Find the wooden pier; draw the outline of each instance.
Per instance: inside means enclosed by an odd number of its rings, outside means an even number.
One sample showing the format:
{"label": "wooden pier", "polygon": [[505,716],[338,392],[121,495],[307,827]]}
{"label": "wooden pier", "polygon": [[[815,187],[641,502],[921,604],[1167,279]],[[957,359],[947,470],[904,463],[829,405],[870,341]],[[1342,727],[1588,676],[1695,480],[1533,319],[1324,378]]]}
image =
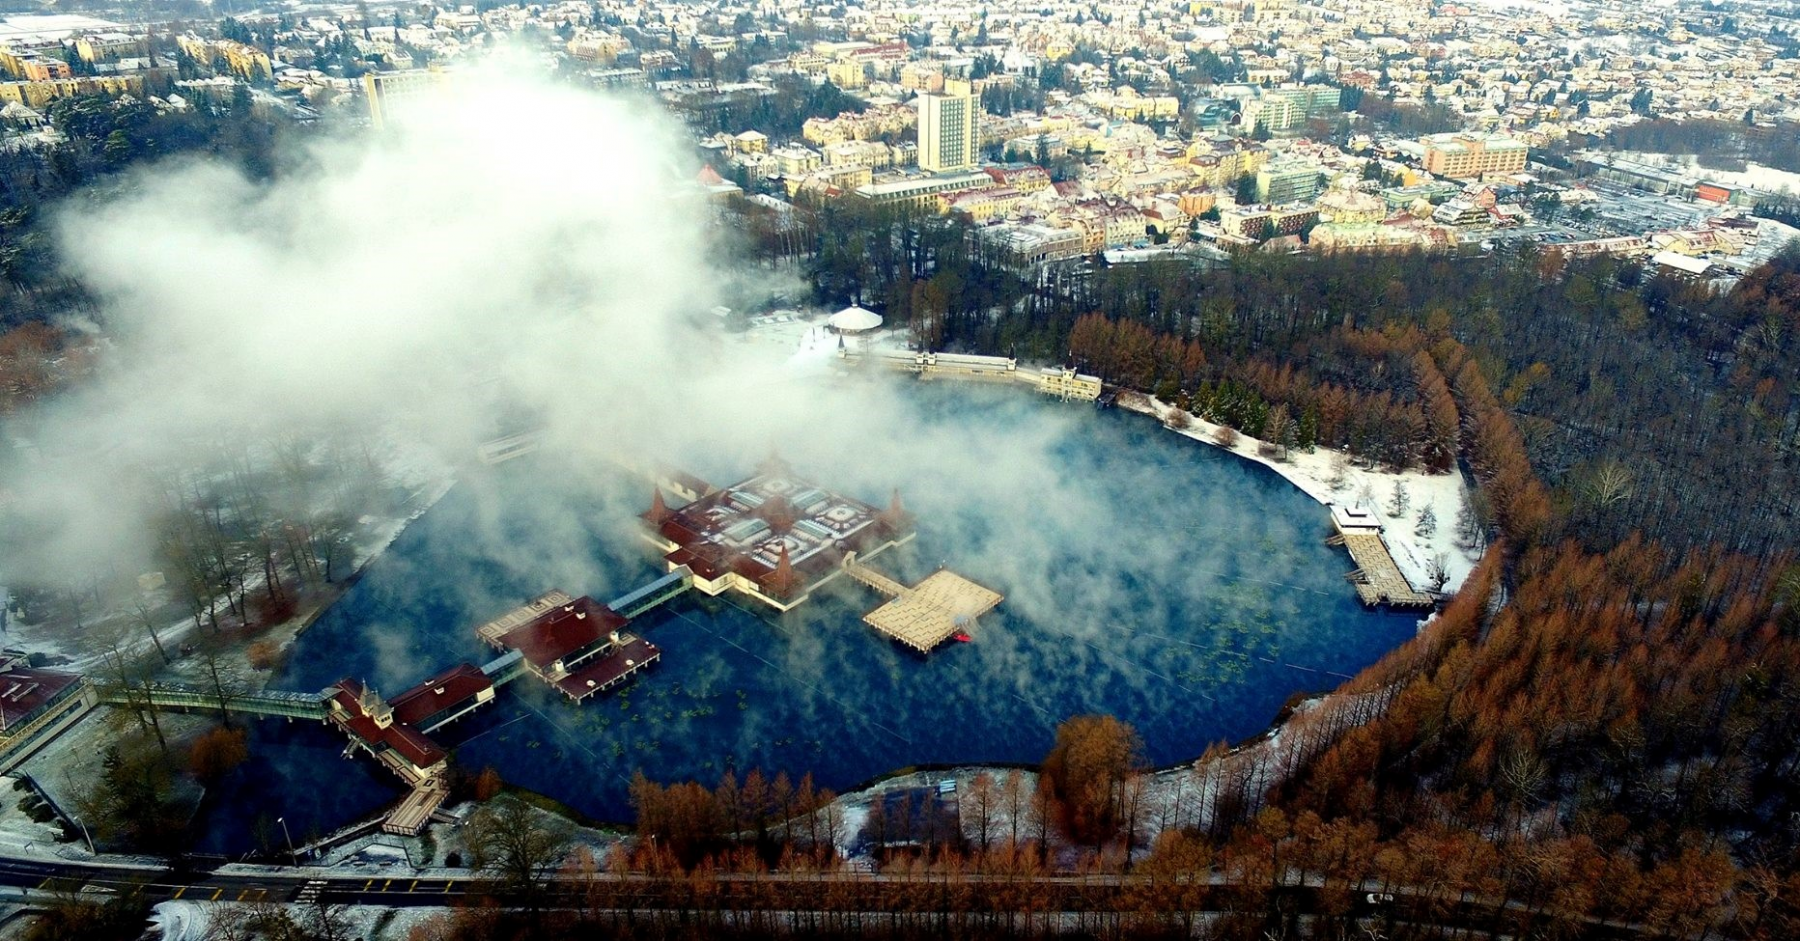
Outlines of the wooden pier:
{"label": "wooden pier", "polygon": [[842,570],[853,579],[892,599],[865,616],[864,622],[878,631],[922,653],[927,653],[957,632],[971,629],[977,617],[990,611],[1003,600],[1003,596],[946,569],[941,569],[910,588],[859,562],[852,552],[842,563]]}
{"label": "wooden pier", "polygon": [[477,636],[484,642],[497,649],[504,650],[504,645],[498,639],[513,629],[529,622],[560,606],[571,603],[574,599],[562,590],[553,590],[528,603],[476,628]]}
{"label": "wooden pier", "polygon": [[1362,603],[1371,607],[1385,605],[1396,608],[1430,608],[1436,604],[1435,596],[1415,590],[1400,570],[1384,540],[1380,522],[1367,510],[1332,505],[1331,509],[1333,524],[1337,533],[1329,543],[1345,547],[1358,567],[1345,576],[1352,583]]}
{"label": "wooden pier", "polygon": [[856,561],[853,555],[846,558],[842,568],[851,578],[890,598],[897,598],[903,596],[907,590],[902,584],[875,570]]}
{"label": "wooden pier", "polygon": [[373,746],[347,723],[334,716],[330,721],[348,734],[350,743],[345,756],[358,751],[371,755],[378,763],[396,776],[409,790],[382,820],[381,830],[389,834],[415,836],[421,833],[451,794],[445,765],[423,768],[412,764],[393,749]]}
{"label": "wooden pier", "polygon": [[435,775],[417,783],[381,823],[382,832],[399,835],[416,836],[421,832],[450,795],[449,785],[443,775]]}

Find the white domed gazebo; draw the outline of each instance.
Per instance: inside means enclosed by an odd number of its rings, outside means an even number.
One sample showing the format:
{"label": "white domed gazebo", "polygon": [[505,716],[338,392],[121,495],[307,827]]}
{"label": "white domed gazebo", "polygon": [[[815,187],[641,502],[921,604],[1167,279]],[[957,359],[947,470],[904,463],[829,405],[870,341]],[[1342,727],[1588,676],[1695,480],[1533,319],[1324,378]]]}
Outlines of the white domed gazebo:
{"label": "white domed gazebo", "polygon": [[856,336],[869,333],[879,328],[884,321],[880,315],[859,306],[853,305],[832,314],[827,321],[828,325],[833,332],[841,335]]}

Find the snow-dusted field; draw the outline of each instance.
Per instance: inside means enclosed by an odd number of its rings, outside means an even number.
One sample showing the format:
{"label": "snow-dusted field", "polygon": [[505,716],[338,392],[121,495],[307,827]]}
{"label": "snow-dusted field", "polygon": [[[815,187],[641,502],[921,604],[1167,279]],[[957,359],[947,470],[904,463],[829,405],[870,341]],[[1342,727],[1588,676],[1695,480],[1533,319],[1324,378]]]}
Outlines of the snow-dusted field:
{"label": "snow-dusted field", "polygon": [[1627,159],[1653,165],[1673,168],[1697,178],[1733,187],[1757,189],[1772,192],[1800,193],[1800,174],[1762,165],[1754,162],[1747,162],[1745,171],[1737,171],[1713,169],[1701,166],[1696,156],[1627,152],[1618,155]]}
{"label": "snow-dusted field", "polygon": [[[214,931],[215,922],[234,907],[232,903],[217,903],[188,900],[172,900],[159,903],[152,911],[151,920],[153,935],[161,941],[200,941],[229,936]],[[414,907],[395,909],[372,906],[351,906],[334,913],[341,915],[343,936],[378,941],[407,938],[413,927],[435,916],[450,912],[448,908]],[[289,906],[304,925],[305,914],[300,906]]]}

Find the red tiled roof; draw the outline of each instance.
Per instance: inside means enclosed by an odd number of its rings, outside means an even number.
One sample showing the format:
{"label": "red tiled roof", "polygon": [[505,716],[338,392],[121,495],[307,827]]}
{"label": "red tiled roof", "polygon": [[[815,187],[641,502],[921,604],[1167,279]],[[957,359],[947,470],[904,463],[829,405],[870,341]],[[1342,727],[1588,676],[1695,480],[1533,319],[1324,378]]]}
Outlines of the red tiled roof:
{"label": "red tiled roof", "polygon": [[506,647],[519,650],[526,660],[541,669],[605,638],[612,632],[626,625],[629,620],[585,596],[551,611],[506,633],[499,638],[499,643]]}
{"label": "red tiled roof", "polygon": [[78,681],[80,677],[71,674],[33,668],[23,665],[23,660],[14,660],[10,669],[0,675],[0,716],[4,717],[5,727],[9,729],[19,722],[26,721],[52,698]]}
{"label": "red tiled roof", "polygon": [[682,522],[681,511],[677,511],[658,525],[658,531],[666,538],[679,544],[685,545],[696,542],[700,539],[700,534]]}
{"label": "red tiled roof", "polygon": [[476,666],[463,663],[424,681],[390,700],[396,721],[415,726],[432,717],[464,705],[482,692],[493,687],[492,680]]}
{"label": "red tiled roof", "polygon": [[384,729],[378,727],[373,718],[363,712],[359,699],[364,687],[359,681],[346,679],[339,682],[333,700],[342,709],[334,717],[337,723],[349,733],[361,739],[373,748],[384,746],[392,749],[417,768],[424,769],[432,767],[445,759],[446,752],[421,733],[407,725],[396,721]]}
{"label": "red tiled roof", "polygon": [[607,656],[597,658],[557,683],[557,688],[578,702],[644,664],[660,659],[660,650],[647,640],[635,638]]}

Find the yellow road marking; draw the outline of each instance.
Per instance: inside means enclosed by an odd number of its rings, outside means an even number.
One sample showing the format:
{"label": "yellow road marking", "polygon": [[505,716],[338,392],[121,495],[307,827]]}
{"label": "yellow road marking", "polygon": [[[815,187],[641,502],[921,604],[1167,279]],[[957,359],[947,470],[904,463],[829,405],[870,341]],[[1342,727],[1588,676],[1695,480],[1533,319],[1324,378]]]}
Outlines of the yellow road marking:
{"label": "yellow road marking", "polygon": [[173,894],[172,898],[177,900],[181,899],[183,895],[190,886],[182,886]]}
{"label": "yellow road marking", "polygon": [[393,880],[389,879],[384,881],[383,888],[379,891],[385,892],[387,891]]}
{"label": "yellow road marking", "polygon": [[446,894],[450,893],[453,885],[453,881],[447,880],[442,892]]}
{"label": "yellow road marking", "polygon": [[56,879],[53,875],[45,878],[36,886],[39,890],[43,889]]}
{"label": "yellow road marking", "polygon": [[245,901],[251,892],[251,888],[245,888],[240,893],[236,901]]}
{"label": "yellow road marking", "polygon": [[368,891],[373,882],[372,878],[366,882],[363,891]]}
{"label": "yellow road marking", "polygon": [[417,887],[420,880],[416,879],[412,881],[412,883],[407,890],[408,893],[415,891]]}
{"label": "yellow road marking", "polygon": [[266,898],[268,892],[267,888],[259,888],[257,898],[259,901]]}
{"label": "yellow road marking", "polygon": [[223,887],[218,887],[208,901],[216,901],[224,891]]}

